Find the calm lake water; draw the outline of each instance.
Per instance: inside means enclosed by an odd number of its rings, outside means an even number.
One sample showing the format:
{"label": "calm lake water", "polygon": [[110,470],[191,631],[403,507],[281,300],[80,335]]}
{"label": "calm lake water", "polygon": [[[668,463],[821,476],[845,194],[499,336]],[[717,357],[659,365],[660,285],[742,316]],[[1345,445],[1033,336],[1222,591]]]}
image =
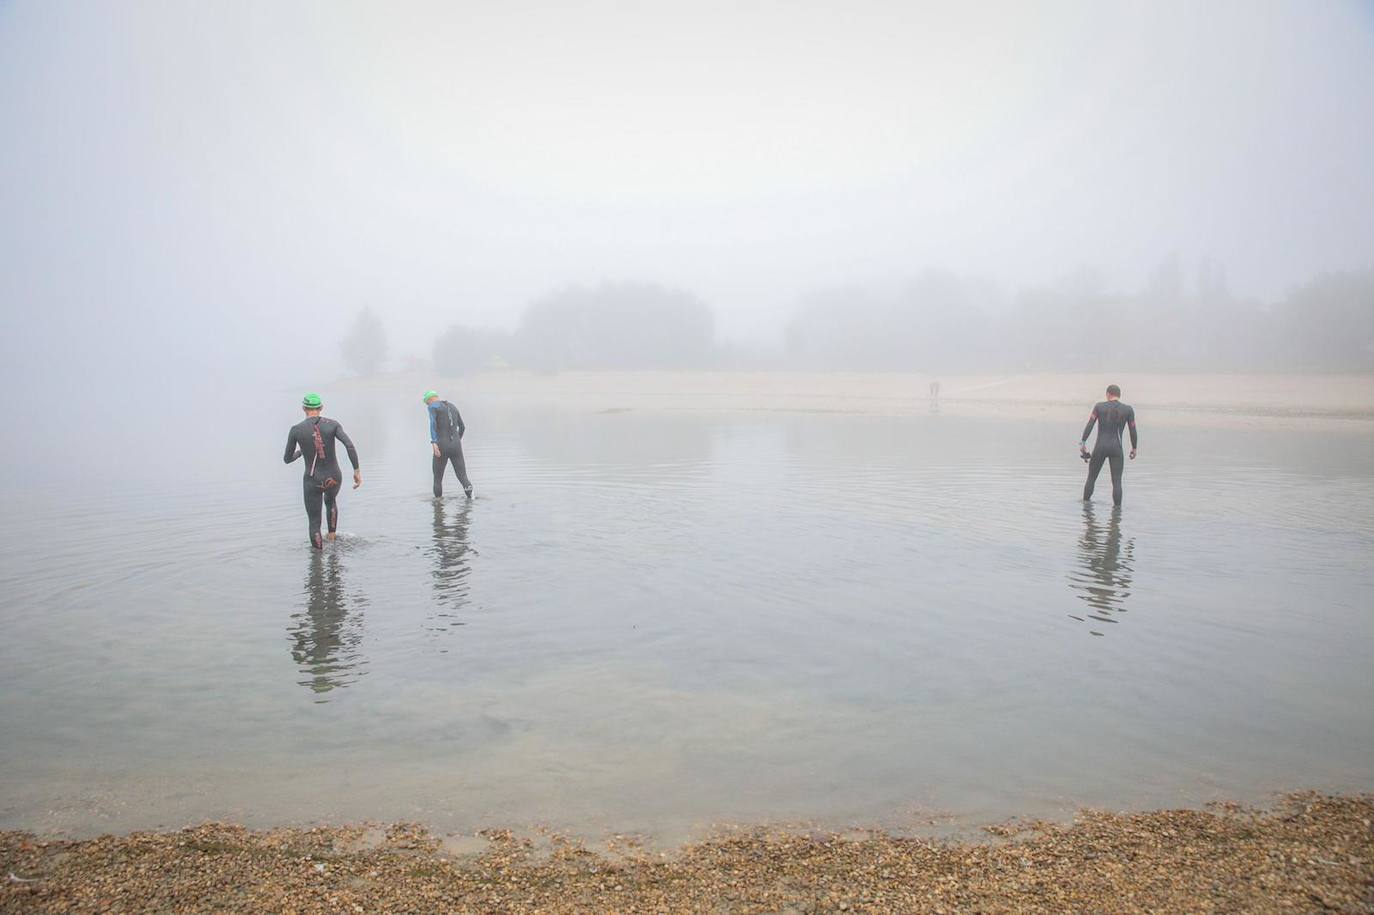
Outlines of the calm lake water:
{"label": "calm lake water", "polygon": [[476,499],[431,500],[424,408],[357,401],[329,406],[361,449],[366,486],[341,495],[341,540],[317,555],[307,546],[298,464],[285,468],[278,457],[295,412],[244,410],[214,418],[196,442],[126,437],[121,468],[4,482],[0,539],[0,827],[92,833],[227,819],[255,825],[353,819],[419,820],[444,830],[533,825],[677,835],[721,821],[919,826],[931,820],[1062,814],[1084,804],[1122,808],[1248,800],[1295,788],[1374,789],[1374,519],[1374,436],[1357,432],[1256,432],[1154,427],[1141,408],[1142,458],[1127,468],[1125,509],[1113,512],[1105,471],[1093,506],[1078,501],[1084,467],[1073,452],[1079,426],[927,415],[898,419],[767,413],[729,415],[507,411],[493,404],[463,404]]}

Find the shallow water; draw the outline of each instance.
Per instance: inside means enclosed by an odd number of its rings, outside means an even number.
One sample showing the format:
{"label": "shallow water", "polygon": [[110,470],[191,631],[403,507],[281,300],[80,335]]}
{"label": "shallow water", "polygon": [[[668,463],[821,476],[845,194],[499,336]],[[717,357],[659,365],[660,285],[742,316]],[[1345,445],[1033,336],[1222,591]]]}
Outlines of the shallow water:
{"label": "shallow water", "polygon": [[1060,814],[1086,804],[1122,808],[1258,799],[1288,788],[1374,789],[1374,622],[1367,608],[1374,590],[1374,435],[1153,429],[1142,412],[1143,457],[1127,467],[1125,508],[1113,512],[1105,471],[1094,505],[1083,507],[1075,427],[934,415],[897,419],[766,413],[728,415],[504,411],[496,404],[464,405],[476,500],[430,498],[424,412],[360,401],[330,411],[355,437],[364,458],[365,488],[341,495],[341,539],[318,556],[307,546],[297,466],[277,459],[292,414],[222,416],[205,462],[149,452],[111,477],[6,482],[0,566],[0,826],[92,833],[229,818],[255,825],[346,819],[421,820],[445,831],[541,823],[591,833],[611,829],[677,836],[717,821],[868,823],[903,829],[936,820]]}

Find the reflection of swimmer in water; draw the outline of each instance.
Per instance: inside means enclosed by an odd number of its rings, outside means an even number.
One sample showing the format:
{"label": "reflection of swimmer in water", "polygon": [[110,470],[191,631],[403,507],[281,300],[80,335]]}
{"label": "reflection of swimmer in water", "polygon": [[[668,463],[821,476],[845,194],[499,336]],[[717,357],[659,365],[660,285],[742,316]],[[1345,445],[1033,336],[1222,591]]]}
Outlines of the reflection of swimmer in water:
{"label": "reflection of swimmer in water", "polygon": [[[310,678],[298,682],[321,694],[353,682],[361,673],[360,640],[356,609],[364,601],[349,596],[344,587],[339,553],[331,551],[326,554],[312,552],[305,585],[306,604],[303,611],[293,615],[293,625],[289,631],[293,642],[292,658]],[[350,614],[350,603],[357,605]]]}
{"label": "reflection of swimmer in water", "polygon": [[444,503],[436,501],[434,505],[433,534],[434,567],[431,574],[437,602],[457,610],[466,604],[468,592],[469,554],[476,555],[469,545],[468,532],[470,505],[464,501],[450,524],[446,519]]}
{"label": "reflection of swimmer in water", "polygon": [[1113,508],[1105,531],[1098,521],[1091,503],[1084,503],[1084,530],[1078,544],[1079,567],[1069,574],[1069,585],[1089,607],[1088,619],[1109,623],[1116,623],[1115,615],[1126,611],[1124,604],[1130,593],[1133,577],[1133,539],[1127,539],[1123,544],[1120,526],[1121,512],[1119,508]]}

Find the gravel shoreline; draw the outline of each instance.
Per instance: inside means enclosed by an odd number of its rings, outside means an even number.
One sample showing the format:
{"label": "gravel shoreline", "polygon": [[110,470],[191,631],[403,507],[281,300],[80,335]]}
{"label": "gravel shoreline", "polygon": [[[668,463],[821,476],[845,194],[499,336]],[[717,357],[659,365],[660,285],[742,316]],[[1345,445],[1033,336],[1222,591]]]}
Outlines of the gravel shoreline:
{"label": "gravel shoreline", "polygon": [[673,912],[1374,912],[1374,795],[1338,796],[1298,794],[1263,812],[1230,805],[1130,814],[1084,811],[1073,824],[1040,823],[990,827],[987,842],[946,842],[873,833],[818,835],[739,830],[665,854],[626,840],[597,849],[555,837],[542,842],[491,831],[472,847],[456,846],[416,826],[283,829],[255,833],[233,825],[207,824],[171,833],[139,833],[77,841],[49,840],[18,832],[0,833],[0,912]]}

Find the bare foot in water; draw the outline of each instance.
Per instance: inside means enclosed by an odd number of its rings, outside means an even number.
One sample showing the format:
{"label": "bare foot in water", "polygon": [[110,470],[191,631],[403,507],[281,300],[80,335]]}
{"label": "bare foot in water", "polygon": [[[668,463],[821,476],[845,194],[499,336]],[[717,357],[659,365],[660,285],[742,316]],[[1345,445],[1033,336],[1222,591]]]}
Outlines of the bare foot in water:
{"label": "bare foot in water", "polygon": [[337,536],[335,532],[329,532],[326,536],[329,541],[335,541]]}

